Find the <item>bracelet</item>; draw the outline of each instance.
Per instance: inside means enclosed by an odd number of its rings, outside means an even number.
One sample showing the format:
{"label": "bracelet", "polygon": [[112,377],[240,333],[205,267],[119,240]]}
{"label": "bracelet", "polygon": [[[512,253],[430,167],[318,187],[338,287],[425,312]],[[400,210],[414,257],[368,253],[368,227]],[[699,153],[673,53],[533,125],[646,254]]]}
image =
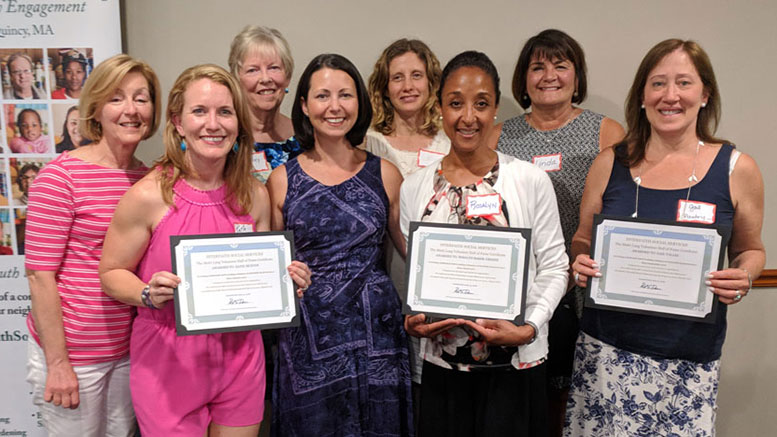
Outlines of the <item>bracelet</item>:
{"label": "bracelet", "polygon": [[531,344],[536,340],[539,333],[539,329],[538,328],[534,323],[529,321],[525,321],[525,325],[526,324],[530,326],[534,329],[534,335],[531,340],[523,345],[524,346]]}
{"label": "bracelet", "polygon": [[142,291],[141,294],[141,299],[143,304],[148,308],[153,310],[157,310],[158,309],[153,303],[150,296],[150,285],[146,285]]}

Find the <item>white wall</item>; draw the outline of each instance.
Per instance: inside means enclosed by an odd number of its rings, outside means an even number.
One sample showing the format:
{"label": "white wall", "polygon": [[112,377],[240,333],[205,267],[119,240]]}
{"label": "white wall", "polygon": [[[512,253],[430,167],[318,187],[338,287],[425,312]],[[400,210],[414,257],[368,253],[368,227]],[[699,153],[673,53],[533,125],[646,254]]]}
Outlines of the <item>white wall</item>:
{"label": "white wall", "polygon": [[[125,2],[126,47],[129,54],[145,59],[158,71],[165,94],[181,70],[196,63],[213,62],[225,66],[231,39],[245,24],[260,24],[278,28],[288,38],[297,66],[291,89],[310,58],[322,52],[338,52],[348,57],[359,67],[366,81],[382,48],[399,37],[417,37],[428,43],[443,64],[458,52],[471,48],[486,52],[494,61],[501,73],[503,98],[499,114],[501,120],[521,113],[510,93],[510,81],[518,52],[527,38],[548,27],[563,29],[578,40],[586,51],[589,74],[589,98],[582,105],[623,122],[622,104],[641,58],[653,44],[670,37],[697,40],[708,52],[715,68],[723,100],[723,118],[718,134],[735,142],[739,149],[754,156],[761,167],[766,186],[766,228],[762,234],[769,254],[777,250],[777,208],[774,204],[777,173],[773,169],[777,156],[772,143],[777,136],[777,83],[777,2],[767,0],[740,2],[721,0],[656,0],[649,2],[602,0],[582,2],[540,1],[376,0],[292,0],[271,2],[254,0],[213,1],[209,0],[133,0]],[[768,402],[777,389],[777,320],[777,292],[761,288],[729,311],[729,331],[723,358],[719,403],[718,431],[721,436],[756,436],[777,435],[777,427],[769,413],[775,410]],[[158,136],[142,145],[138,154],[147,162],[159,155],[162,143]],[[290,113],[290,97],[284,103],[284,112]],[[777,261],[770,261],[766,267],[777,268]]]}

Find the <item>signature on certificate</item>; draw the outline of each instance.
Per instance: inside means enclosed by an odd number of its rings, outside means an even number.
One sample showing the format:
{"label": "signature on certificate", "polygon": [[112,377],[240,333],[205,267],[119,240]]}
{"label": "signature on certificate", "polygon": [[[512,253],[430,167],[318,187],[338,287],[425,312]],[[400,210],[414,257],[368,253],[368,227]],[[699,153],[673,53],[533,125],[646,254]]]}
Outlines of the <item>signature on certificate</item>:
{"label": "signature on certificate", "polygon": [[457,286],[453,291],[453,293],[457,294],[470,295],[474,294],[470,289],[466,288],[462,288]]}

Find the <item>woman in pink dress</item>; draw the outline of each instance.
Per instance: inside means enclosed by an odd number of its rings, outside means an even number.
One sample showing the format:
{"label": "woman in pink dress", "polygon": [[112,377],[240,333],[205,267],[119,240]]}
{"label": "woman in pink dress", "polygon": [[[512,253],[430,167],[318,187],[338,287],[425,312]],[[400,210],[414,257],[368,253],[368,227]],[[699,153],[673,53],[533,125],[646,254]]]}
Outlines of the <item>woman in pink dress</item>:
{"label": "woman in pink dress", "polygon": [[[260,331],[251,331],[176,337],[174,307],[168,304],[180,279],[171,272],[170,235],[231,233],[243,230],[269,231],[270,227],[270,205],[267,189],[251,176],[251,155],[253,147],[247,104],[239,83],[222,68],[214,65],[200,65],[185,70],[175,82],[168,98],[167,120],[164,134],[165,154],[154,166],[153,170],[121,199],[108,234],[100,267],[102,284],[108,294],[122,301],[139,307],[132,333],[130,387],[142,435],[186,436],[203,435],[256,436],[263,413],[265,378],[263,349]],[[306,265],[295,261],[289,267],[290,275],[303,290],[310,284],[310,272]]]}

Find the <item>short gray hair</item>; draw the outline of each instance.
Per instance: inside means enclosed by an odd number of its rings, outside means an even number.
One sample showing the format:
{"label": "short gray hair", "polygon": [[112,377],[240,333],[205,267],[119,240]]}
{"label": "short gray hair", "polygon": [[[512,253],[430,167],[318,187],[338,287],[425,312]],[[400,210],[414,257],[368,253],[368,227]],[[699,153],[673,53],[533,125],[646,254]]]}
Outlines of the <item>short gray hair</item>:
{"label": "short gray hair", "polygon": [[237,78],[243,61],[246,55],[254,50],[259,50],[271,52],[275,52],[281,60],[287,80],[291,78],[294,67],[294,63],[288,43],[281,33],[277,29],[254,25],[248,25],[241,32],[236,35],[231,44],[230,52],[228,61],[232,74]]}

